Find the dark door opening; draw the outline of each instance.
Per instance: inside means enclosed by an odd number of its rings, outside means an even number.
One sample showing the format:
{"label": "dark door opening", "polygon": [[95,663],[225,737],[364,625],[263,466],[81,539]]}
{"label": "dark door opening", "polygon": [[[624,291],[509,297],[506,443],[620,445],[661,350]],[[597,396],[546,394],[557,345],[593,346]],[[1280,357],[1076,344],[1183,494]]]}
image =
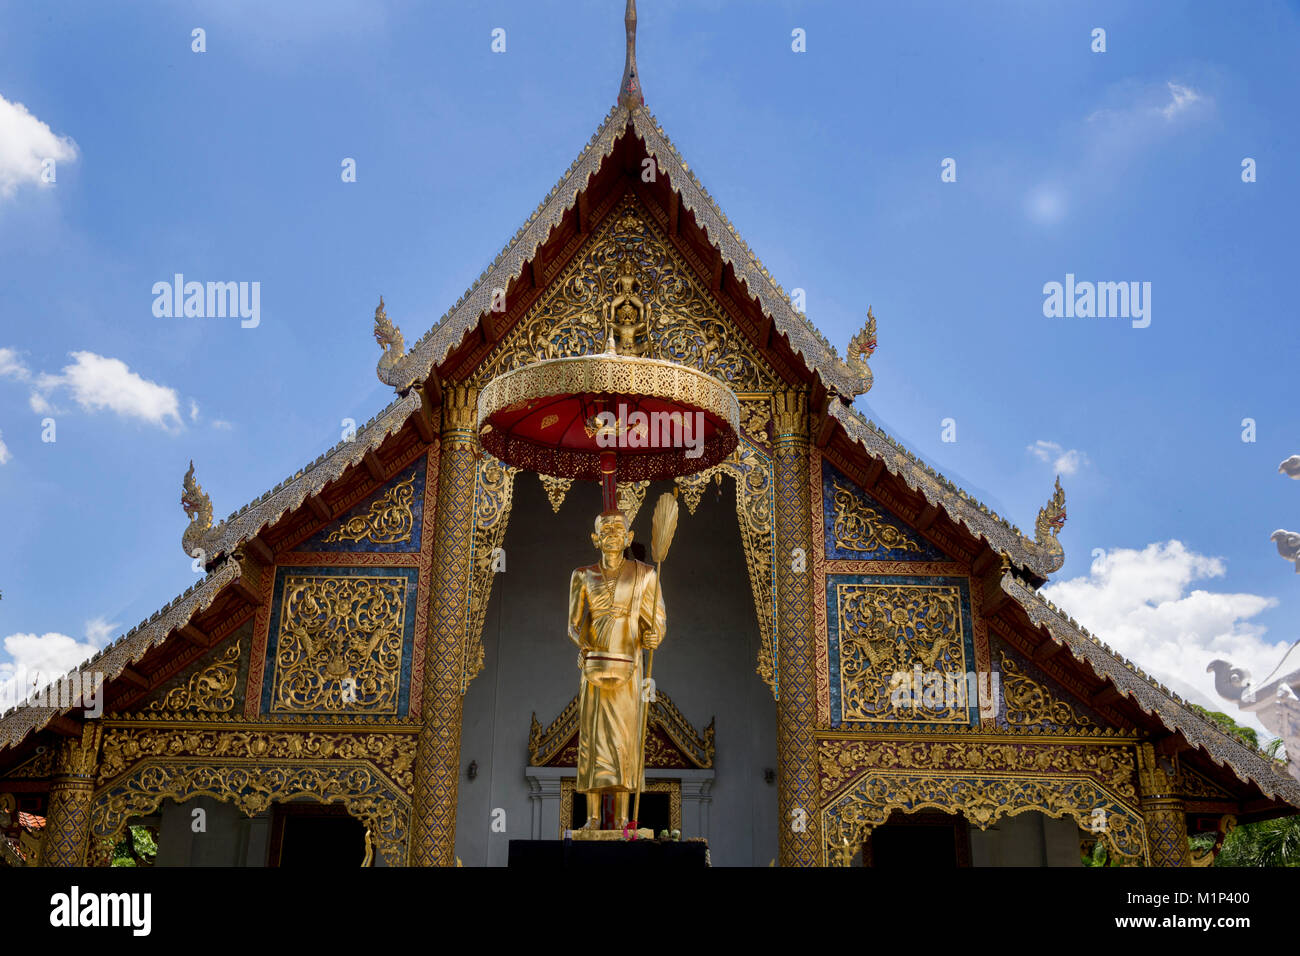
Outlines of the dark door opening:
{"label": "dark door opening", "polygon": [[939,813],[905,814],[894,812],[886,824],[874,828],[863,846],[863,865],[885,869],[938,869],[971,866],[969,832],[965,819],[959,815]]}
{"label": "dark door opening", "polygon": [[285,804],[274,806],[268,866],[298,868],[355,868],[361,866],[365,857],[365,826],[349,815],[344,807],[335,805]]}
{"label": "dark door opening", "polygon": [[[662,830],[671,830],[671,795],[666,792],[643,792],[641,796],[638,827],[653,829],[656,835]],[[586,807],[585,794],[575,793],[569,825],[571,829],[578,829],[585,823]],[[602,800],[602,829],[612,829],[614,825],[613,795],[605,794]]]}

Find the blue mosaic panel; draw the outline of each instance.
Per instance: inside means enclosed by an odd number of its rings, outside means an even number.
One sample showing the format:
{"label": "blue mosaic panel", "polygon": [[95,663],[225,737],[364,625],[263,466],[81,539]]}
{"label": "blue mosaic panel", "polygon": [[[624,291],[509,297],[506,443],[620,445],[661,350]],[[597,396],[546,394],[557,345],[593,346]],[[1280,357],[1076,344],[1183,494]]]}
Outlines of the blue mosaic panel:
{"label": "blue mosaic panel", "polygon": [[262,715],[330,714],[364,718],[401,717],[408,712],[418,588],[418,569],[407,567],[282,567],[277,569],[261,701]]}
{"label": "blue mosaic panel", "polygon": [[891,724],[932,724],[974,726],[979,724],[978,678],[976,674],[968,578],[963,577],[844,574],[826,575],[828,656],[831,727],[839,729],[878,729]]}
{"label": "blue mosaic panel", "polygon": [[850,560],[893,560],[944,561],[946,556],[859,487],[846,476],[823,458],[822,478],[824,535],[827,558]]}
{"label": "blue mosaic panel", "polygon": [[297,547],[295,551],[367,553],[414,553],[420,550],[422,529],[425,480],[425,459],[421,458],[392,479],[382,488]]}

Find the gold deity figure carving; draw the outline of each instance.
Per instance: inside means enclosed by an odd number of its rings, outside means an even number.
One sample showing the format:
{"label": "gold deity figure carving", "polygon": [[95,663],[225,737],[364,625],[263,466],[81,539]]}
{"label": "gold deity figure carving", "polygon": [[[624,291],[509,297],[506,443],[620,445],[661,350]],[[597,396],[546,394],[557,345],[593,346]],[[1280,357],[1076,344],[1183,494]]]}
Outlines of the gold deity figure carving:
{"label": "gold deity figure carving", "polygon": [[648,335],[650,310],[639,294],[642,289],[642,284],[630,255],[621,261],[614,282],[614,296],[606,307],[606,321],[616,338],[616,352],[621,355],[642,355],[646,349],[645,342],[638,342],[639,336]]}
{"label": "gold deity figure carving", "polygon": [[601,797],[606,792],[614,794],[615,830],[621,830],[628,822],[629,793],[643,787],[643,707],[647,706],[642,689],[642,649],[653,650],[659,646],[666,631],[666,613],[653,566],[624,555],[634,538],[623,512],[606,511],[596,518],[592,541],[601,553],[599,563],[575,569],[571,576],[568,636],[579,648],[580,687],[579,702],[579,738],[576,790],[586,794],[586,831],[599,831]]}

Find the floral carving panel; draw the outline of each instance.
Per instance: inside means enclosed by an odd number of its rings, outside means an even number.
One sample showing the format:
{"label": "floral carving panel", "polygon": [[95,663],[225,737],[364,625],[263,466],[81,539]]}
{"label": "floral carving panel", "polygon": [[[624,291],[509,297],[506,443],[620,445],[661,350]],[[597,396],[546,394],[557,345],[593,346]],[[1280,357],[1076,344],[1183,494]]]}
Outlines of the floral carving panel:
{"label": "floral carving panel", "polygon": [[966,578],[938,576],[892,576],[833,574],[827,576],[828,679],[832,728],[867,729],[890,723],[978,725],[978,685],[971,694],[974,663],[969,592]]}
{"label": "floral carving panel", "polygon": [[944,561],[946,556],[862,490],[850,479],[823,458],[822,469],[822,491],[825,552],[827,558],[843,560],[887,560]]}
{"label": "floral carving panel", "polygon": [[411,568],[282,568],[278,570],[262,698],[262,713],[270,715],[323,714],[358,716],[402,716],[407,712],[412,658],[418,570]]}

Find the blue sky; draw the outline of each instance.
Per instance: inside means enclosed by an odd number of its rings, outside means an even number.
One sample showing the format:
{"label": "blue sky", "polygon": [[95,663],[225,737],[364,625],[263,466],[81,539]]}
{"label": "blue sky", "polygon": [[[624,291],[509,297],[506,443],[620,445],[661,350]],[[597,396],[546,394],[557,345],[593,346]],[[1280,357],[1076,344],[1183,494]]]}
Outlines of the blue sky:
{"label": "blue sky", "polygon": [[[1300,526],[1300,485],[1277,474],[1277,462],[1300,450],[1300,413],[1292,387],[1300,346],[1294,327],[1300,24],[1296,4],[745,3],[642,1],[638,53],[647,103],[704,184],[785,288],[805,288],[809,316],[841,349],[872,305],[880,327],[874,389],[858,406],[940,470],[1026,530],[1062,474],[1070,513],[1054,599],[1178,690],[1208,696],[1204,662],[1223,655],[1264,675],[1299,632],[1300,580],[1268,541],[1273,528]],[[180,480],[191,456],[221,518],[336,443],[345,417],[364,422],[392,397],[375,377],[371,317],[380,292],[410,343],[466,290],[564,171],[612,106],[623,62],[622,0],[443,3],[0,4],[0,509],[0,663],[73,664],[193,583],[181,546]],[[193,279],[261,282],[261,321],[155,318],[151,286],[179,272]],[[1151,322],[1043,316],[1043,285],[1071,273],[1080,280],[1151,282]],[[55,155],[56,183],[40,183],[40,158]],[[941,160],[956,159],[957,182],[940,182]],[[340,181],[344,157],[357,160],[357,183]],[[1257,182],[1241,181],[1243,158],[1257,161]],[[957,442],[941,441],[942,419],[955,419]],[[193,28],[206,30],[206,53],[191,51]],[[1257,441],[1242,442],[1243,418],[1256,420]],[[1106,52],[1091,51],[1095,27],[1106,29]],[[791,51],[793,29],[806,31],[806,52]],[[506,52],[491,52],[496,27],[506,30]],[[56,441],[41,441],[45,417],[56,420]]]}

